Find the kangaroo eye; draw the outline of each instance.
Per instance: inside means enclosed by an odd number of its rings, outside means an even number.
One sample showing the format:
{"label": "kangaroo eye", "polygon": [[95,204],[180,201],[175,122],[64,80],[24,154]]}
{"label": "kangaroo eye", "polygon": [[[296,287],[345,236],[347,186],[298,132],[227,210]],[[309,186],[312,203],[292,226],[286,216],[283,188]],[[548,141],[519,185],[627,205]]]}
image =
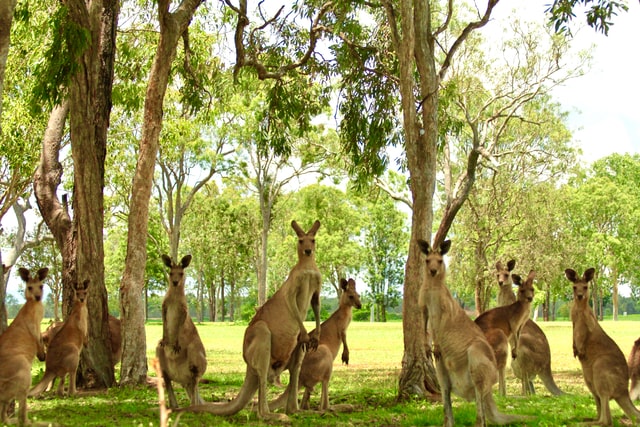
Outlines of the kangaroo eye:
{"label": "kangaroo eye", "polygon": [[299,239],[299,244],[302,244],[303,243],[303,239]]}

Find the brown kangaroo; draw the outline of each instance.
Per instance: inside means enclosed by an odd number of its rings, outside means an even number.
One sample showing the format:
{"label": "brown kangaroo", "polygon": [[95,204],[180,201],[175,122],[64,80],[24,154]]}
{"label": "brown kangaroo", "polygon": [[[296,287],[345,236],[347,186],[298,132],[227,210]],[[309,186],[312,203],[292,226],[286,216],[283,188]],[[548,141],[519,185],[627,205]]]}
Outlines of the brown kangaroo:
{"label": "brown kangaroo", "polygon": [[[309,399],[316,384],[322,383],[322,393],[319,408],[322,411],[329,409],[328,385],[332,375],[333,363],[338,354],[341,343],[343,349],[341,358],[343,363],[349,364],[349,352],[346,331],[352,319],[352,308],[361,309],[360,295],[356,292],[356,283],[354,279],[341,279],[340,283],[341,293],[338,309],[326,320],[321,325],[322,333],[320,337],[317,350],[305,354],[299,374],[299,385],[306,388],[300,405],[301,409],[309,409]],[[288,399],[288,390],[269,405],[272,410],[282,406]],[[315,331],[310,332],[312,336]]]}
{"label": "brown kangaroo", "polygon": [[7,421],[7,410],[11,400],[16,399],[19,403],[18,424],[23,425],[27,423],[27,407],[26,402],[29,389],[31,385],[31,372],[33,359],[36,354],[41,361],[45,359],[44,347],[41,338],[40,325],[45,311],[42,303],[43,283],[48,273],[48,268],[39,269],[35,275],[31,276],[29,270],[20,267],[19,274],[25,285],[25,297],[26,301],[11,324],[0,337],[0,423],[4,425]]}
{"label": "brown kangaroo", "polygon": [[44,376],[38,384],[33,387],[29,393],[30,396],[38,396],[44,391],[58,378],[60,379],[57,389],[57,394],[63,397],[64,391],[65,376],[69,375],[69,385],[68,392],[69,396],[76,395],[76,375],[81,351],[88,343],[88,318],[87,303],[89,280],[87,279],[81,284],[74,284],[74,299],[71,312],[60,329],[51,340],[46,355]]}
{"label": "brown kangaroo", "polygon": [[[298,261],[281,287],[259,308],[245,331],[243,346],[243,357],[247,365],[245,380],[237,396],[229,402],[221,403],[211,403],[185,408],[194,412],[207,412],[219,415],[231,415],[243,410],[258,390],[258,417],[262,419],[270,418],[282,421],[289,419],[286,415],[270,413],[267,398],[267,383],[272,381],[285,369],[289,370],[290,380],[286,390],[287,396],[286,413],[292,413],[298,410],[297,392],[300,367],[307,348],[316,350],[321,329],[319,312],[320,306],[321,275],[315,261],[315,236],[320,226],[320,222],[316,221],[306,234],[296,221],[292,221],[292,226],[298,237],[297,251]],[[316,327],[314,334],[309,336],[303,324],[310,305],[315,315]]]}
{"label": "brown kangaroo", "polygon": [[616,343],[607,335],[598,322],[594,313],[589,304],[589,282],[594,278],[595,268],[588,268],[581,277],[573,269],[566,269],[565,274],[568,280],[573,283],[573,304],[571,308],[571,317],[573,325],[573,345],[574,357],[578,357],[581,364],[585,382],[595,399],[598,418],[589,424],[600,425],[612,425],[612,419],[609,400],[614,399],[634,424],[640,421],[640,412],[633,404],[630,397],[628,388],[629,382],[629,371],[624,355]]}
{"label": "brown kangaroo", "polygon": [[[522,391],[524,395],[536,394],[533,381],[538,375],[548,391],[554,395],[564,394],[555,383],[551,369],[551,354],[548,339],[540,327],[532,319],[527,319],[521,331],[517,358],[511,360],[511,367],[516,377],[522,381]],[[500,288],[498,299],[498,306],[509,305],[516,301],[516,296],[512,289],[512,281],[510,272],[515,268],[516,260],[510,260],[505,267],[501,262],[497,262],[496,266],[498,283]]]}
{"label": "brown kangaroo", "polygon": [[[121,339],[121,320],[112,315],[109,315],[109,327],[111,339],[111,347],[112,351],[111,358],[114,366],[120,361],[122,352]],[[58,333],[64,324],[64,322],[52,322],[42,334],[43,342],[46,350],[54,336]]]}
{"label": "brown kangaroo", "polygon": [[499,287],[498,302],[498,306],[510,305],[516,301],[516,297],[513,291],[512,286],[511,271],[515,268],[516,262],[513,258],[504,267],[500,261],[496,262],[497,280]]}
{"label": "brown kangaroo", "polygon": [[424,282],[420,291],[419,303],[424,313],[429,333],[433,341],[434,354],[436,361],[436,372],[442,392],[444,411],[444,426],[450,427],[454,426],[451,395],[451,391],[470,401],[476,399],[476,425],[484,426],[489,422],[496,424],[506,424],[530,419],[529,417],[501,414],[498,410],[492,395],[492,387],[497,381],[497,368],[494,353],[480,327],[471,320],[453,297],[445,284],[445,266],[443,258],[450,248],[452,241],[446,240],[436,249],[432,249],[427,241],[418,240],[419,247],[426,256],[426,269]]}
{"label": "brown kangaroo", "polygon": [[628,359],[629,376],[631,381],[630,390],[630,397],[633,401],[637,400],[640,396],[640,337],[634,343]]}
{"label": "brown kangaroo", "polygon": [[[521,331],[524,324],[528,319],[530,312],[530,305],[534,295],[533,281],[535,277],[535,273],[532,269],[524,283],[519,275],[513,274],[512,279],[518,286],[518,296],[516,301],[509,305],[494,308],[483,313],[479,317],[475,319],[475,322],[483,331],[492,345],[496,354],[499,377],[499,391],[502,396],[506,395],[505,374],[506,363],[504,338],[508,339],[511,349],[512,357],[516,359],[518,352],[518,347]],[[489,337],[492,337],[497,334],[501,339],[494,341]]]}
{"label": "brown kangaroo", "polygon": [[195,325],[190,317],[185,292],[185,276],[184,271],[191,262],[191,255],[187,255],[182,258],[179,264],[173,262],[171,258],[166,254],[161,256],[165,265],[170,269],[168,276],[169,286],[162,305],[163,337],[156,347],[156,356],[159,360],[163,376],[169,397],[170,407],[176,409],[178,405],[172,385],[172,381],[176,381],[184,387],[189,397],[192,406],[204,403],[199,393],[198,382],[205,372],[207,367],[206,352]]}

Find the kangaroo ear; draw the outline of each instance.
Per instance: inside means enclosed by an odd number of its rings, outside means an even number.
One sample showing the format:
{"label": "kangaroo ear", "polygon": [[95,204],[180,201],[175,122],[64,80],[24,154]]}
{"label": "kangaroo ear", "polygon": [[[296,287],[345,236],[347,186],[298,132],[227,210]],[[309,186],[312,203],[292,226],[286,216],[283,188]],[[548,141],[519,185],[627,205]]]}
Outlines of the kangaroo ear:
{"label": "kangaroo ear", "polygon": [[2,270],[3,274],[5,274],[13,267],[10,265],[8,266],[4,264],[2,264]]}
{"label": "kangaroo ear", "polygon": [[527,277],[527,282],[531,282],[532,283],[536,276],[536,272],[534,270],[530,270],[530,271]]}
{"label": "kangaroo ear", "polygon": [[443,255],[447,254],[451,246],[451,240],[445,240],[440,246],[440,251],[441,255]]}
{"label": "kangaroo ear", "polygon": [[166,254],[162,254],[161,257],[162,260],[166,267],[171,268],[173,263],[172,262],[171,258]]}
{"label": "kangaroo ear", "polygon": [[39,280],[42,281],[47,277],[49,269],[47,268],[42,268],[37,271],[37,275]]}
{"label": "kangaroo ear", "polygon": [[578,277],[577,273],[572,269],[566,269],[565,271],[565,275],[568,280],[574,283],[577,281]]}
{"label": "kangaroo ear", "polygon": [[312,226],[306,234],[315,235],[321,225],[319,220],[316,220]]}
{"label": "kangaroo ear", "polygon": [[586,282],[590,282],[594,277],[595,273],[595,268],[590,268],[586,270],[583,276],[583,277]]}
{"label": "kangaroo ear", "polygon": [[508,261],[507,266],[509,272],[513,270],[515,268],[516,262],[513,258],[512,260]]}
{"label": "kangaroo ear", "polygon": [[431,251],[431,249],[430,245],[427,241],[420,239],[419,238],[417,242],[420,248],[423,253],[428,255]]}
{"label": "kangaroo ear", "polygon": [[348,281],[347,287],[352,287],[352,288],[355,292],[356,287],[356,283],[354,279],[350,278]]}
{"label": "kangaroo ear", "polygon": [[291,224],[292,227],[296,233],[298,237],[301,237],[305,235],[304,231],[302,229],[294,219]]}
{"label": "kangaroo ear", "polygon": [[340,288],[344,291],[346,291],[348,286],[348,281],[346,279],[342,278],[341,280],[340,278]]}
{"label": "kangaroo ear", "polygon": [[90,279],[85,279],[83,282],[83,286],[85,290],[88,289],[90,283]]}
{"label": "kangaroo ear", "polygon": [[183,269],[188,267],[192,259],[192,257],[190,254],[184,256],[181,261],[181,265]]}
{"label": "kangaroo ear", "polygon": [[24,268],[19,268],[18,272],[21,278],[24,282],[28,282],[30,275],[30,273],[28,269]]}
{"label": "kangaroo ear", "polygon": [[511,274],[511,276],[513,283],[519,286],[521,286],[520,285],[522,281],[521,276],[520,276],[517,274]]}
{"label": "kangaroo ear", "polygon": [[501,271],[502,269],[502,265],[501,261],[497,261],[495,265],[495,267],[497,271]]}

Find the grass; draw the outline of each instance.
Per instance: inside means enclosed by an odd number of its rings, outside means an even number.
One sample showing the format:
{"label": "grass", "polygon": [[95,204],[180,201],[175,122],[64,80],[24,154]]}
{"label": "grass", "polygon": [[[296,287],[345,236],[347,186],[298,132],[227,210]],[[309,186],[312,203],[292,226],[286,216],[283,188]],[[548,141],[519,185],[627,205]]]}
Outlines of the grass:
{"label": "grass", "polygon": [[[350,366],[341,365],[338,357],[335,364],[330,389],[330,404],[352,404],[357,409],[350,413],[326,413],[302,412],[291,417],[293,426],[404,426],[443,425],[442,404],[421,399],[400,404],[396,402],[398,379],[403,353],[402,323],[397,322],[378,324],[353,322],[349,328]],[[498,397],[496,385],[493,390],[499,407],[503,412],[528,414],[537,417],[527,426],[551,426],[574,425],[582,418],[596,416],[595,404],[584,384],[579,363],[572,355],[572,329],[570,321],[539,323],[549,339],[553,357],[552,366],[557,384],[570,395],[555,397],[551,396],[540,382],[536,381],[537,396],[527,398],[519,396],[520,385],[509,370],[507,376],[507,397]],[[32,421],[47,422],[67,426],[159,426],[156,389],[152,387],[134,388],[115,388],[98,393],[80,392],[77,397],[60,399],[50,394],[38,399],[29,399],[29,416]],[[218,401],[235,396],[243,381],[245,368],[241,350],[245,326],[225,323],[205,323],[197,326],[208,355],[208,368],[204,377],[207,381],[201,385],[201,394],[206,401]],[[179,419],[180,426],[207,426],[268,425],[258,420],[254,412],[246,409],[231,417],[218,417],[207,414],[183,414]],[[604,321],[602,326],[627,356],[639,334],[639,322],[623,320],[618,322]],[[475,420],[475,404],[454,397],[454,412],[457,425],[473,425]],[[155,346],[162,334],[160,322],[152,322],[147,325],[147,350],[149,359],[153,358]],[[616,403],[611,402],[615,426],[625,425],[621,419],[623,414]],[[188,406],[188,399],[183,389],[177,385],[176,392],[180,405]],[[41,377],[44,365],[36,360],[34,364],[35,381]],[[318,404],[320,390],[318,385],[311,401],[312,408]],[[281,391],[274,386],[270,391],[274,397]],[[286,373],[281,380],[287,383]],[[150,368],[149,375],[156,375]]]}

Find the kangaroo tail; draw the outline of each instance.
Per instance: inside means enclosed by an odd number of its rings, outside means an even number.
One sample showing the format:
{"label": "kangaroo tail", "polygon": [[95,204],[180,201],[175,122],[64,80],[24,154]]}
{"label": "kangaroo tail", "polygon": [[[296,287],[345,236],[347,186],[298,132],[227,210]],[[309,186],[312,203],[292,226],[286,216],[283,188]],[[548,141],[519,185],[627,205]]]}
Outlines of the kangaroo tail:
{"label": "kangaroo tail", "polygon": [[634,405],[630,398],[627,393],[627,395],[623,396],[619,398],[615,399],[616,401],[623,410],[628,417],[634,422],[634,425],[640,422],[640,412]]}
{"label": "kangaroo tail", "polygon": [[56,375],[50,371],[45,370],[45,374],[38,384],[37,384],[29,391],[28,396],[32,397],[40,395],[49,385],[56,377]]}
{"label": "kangaroo tail", "polygon": [[289,393],[289,387],[287,387],[278,397],[270,402],[269,403],[269,409],[270,411],[274,411],[285,407],[288,399]]}
{"label": "kangaroo tail", "polygon": [[531,416],[521,415],[516,415],[506,414],[499,412],[494,400],[490,393],[485,399],[485,412],[487,419],[491,424],[502,425],[530,421],[535,418]]}
{"label": "kangaroo tail", "polygon": [[554,395],[561,395],[565,394],[557,385],[554,380],[550,367],[547,367],[543,372],[539,373],[539,376],[548,391]]}
{"label": "kangaroo tail", "polygon": [[247,365],[247,371],[244,382],[237,396],[228,402],[220,402],[206,403],[199,405],[194,405],[176,410],[176,412],[185,411],[199,413],[211,413],[217,415],[234,415],[244,408],[248,404],[255,394],[259,387],[258,377],[254,374],[249,372],[249,368]]}

